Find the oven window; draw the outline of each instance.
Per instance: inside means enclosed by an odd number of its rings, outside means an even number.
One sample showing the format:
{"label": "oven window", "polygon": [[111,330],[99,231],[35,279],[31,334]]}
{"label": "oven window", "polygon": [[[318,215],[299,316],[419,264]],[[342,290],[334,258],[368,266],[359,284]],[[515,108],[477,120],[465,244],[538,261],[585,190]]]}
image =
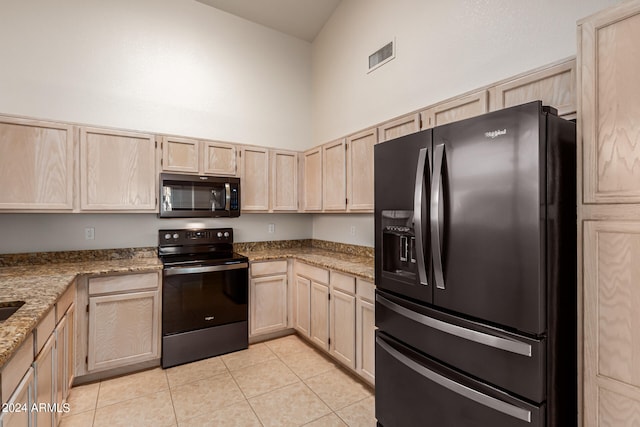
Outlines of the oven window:
{"label": "oven window", "polygon": [[172,210],[198,210],[203,211],[220,210],[225,209],[225,202],[226,197],[224,184],[206,184],[200,185],[196,183],[176,184],[172,184],[169,186],[165,186],[165,194],[167,194],[167,187],[169,190]]}
{"label": "oven window", "polygon": [[167,335],[248,320],[248,274],[247,269],[239,269],[217,272],[165,276],[163,280],[163,335]]}

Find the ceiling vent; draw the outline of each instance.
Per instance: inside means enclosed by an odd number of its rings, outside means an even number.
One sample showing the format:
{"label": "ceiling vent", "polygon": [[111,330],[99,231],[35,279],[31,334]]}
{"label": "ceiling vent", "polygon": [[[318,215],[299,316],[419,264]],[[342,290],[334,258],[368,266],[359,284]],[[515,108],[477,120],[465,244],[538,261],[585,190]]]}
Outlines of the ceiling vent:
{"label": "ceiling vent", "polygon": [[368,73],[376,69],[390,61],[395,58],[395,40],[385,45],[369,56],[369,64]]}

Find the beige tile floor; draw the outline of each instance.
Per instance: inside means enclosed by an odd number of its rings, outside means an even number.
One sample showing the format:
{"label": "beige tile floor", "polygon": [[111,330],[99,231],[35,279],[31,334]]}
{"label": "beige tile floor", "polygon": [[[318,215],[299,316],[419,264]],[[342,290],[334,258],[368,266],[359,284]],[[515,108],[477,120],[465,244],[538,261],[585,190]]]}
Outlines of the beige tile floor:
{"label": "beige tile floor", "polygon": [[266,426],[358,426],[375,427],[373,390],[358,381],[295,335],[290,336],[252,345],[245,350],[164,370],[158,368],[96,383],[74,387],[71,391],[69,399],[71,410],[62,420],[61,427],[143,426],[164,427],[229,426],[255,427]]}

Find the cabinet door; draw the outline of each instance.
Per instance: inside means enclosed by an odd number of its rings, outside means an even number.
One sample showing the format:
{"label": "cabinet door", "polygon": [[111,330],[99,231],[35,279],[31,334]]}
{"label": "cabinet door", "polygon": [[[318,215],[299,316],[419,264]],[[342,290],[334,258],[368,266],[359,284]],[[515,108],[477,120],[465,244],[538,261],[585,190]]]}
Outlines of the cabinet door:
{"label": "cabinet door", "polygon": [[[8,407],[14,407],[18,405],[22,408],[29,409],[34,402],[34,369],[30,367],[22,379],[13,394],[7,400]],[[33,412],[27,411],[0,412],[0,425],[3,427],[30,427],[34,425]]]}
{"label": "cabinet door", "polygon": [[580,54],[581,116],[578,121],[582,132],[584,196],[584,203],[640,203],[640,113],[640,86],[637,76],[640,69],[640,10],[639,2],[628,2],[584,22],[581,26]]}
{"label": "cabinet door", "polygon": [[[55,337],[55,349],[56,359],[55,363],[56,367],[55,371],[56,377],[53,402],[60,406],[63,403],[64,395],[66,371],[67,364],[66,355],[66,346],[68,330],[66,317],[63,317],[57,325],[54,333]],[[57,425],[58,414],[56,414],[54,418],[54,425]]]}
{"label": "cabinet door", "polygon": [[[38,403],[50,404],[56,402],[55,397],[55,380],[57,376],[58,365],[54,356],[56,350],[55,345],[55,334],[52,334],[49,338],[34,362],[36,390],[36,397],[35,401]],[[51,411],[39,411],[34,413],[38,427],[49,427],[54,425],[54,413]]]}
{"label": "cabinet door", "polygon": [[233,144],[211,141],[202,141],[202,173],[213,175],[225,175],[236,176],[236,148]]}
{"label": "cabinet door", "polygon": [[196,140],[167,136],[162,137],[162,170],[169,172],[199,173],[199,142]]}
{"label": "cabinet door", "polygon": [[0,117],[0,189],[0,209],[14,209],[21,210],[36,209],[71,210],[73,205],[74,151],[72,125]]}
{"label": "cabinet door", "polygon": [[378,127],[378,142],[382,142],[386,141],[417,132],[420,130],[420,117],[419,113],[413,113],[408,115],[392,120],[383,124]]}
{"label": "cabinet door", "polygon": [[488,94],[486,89],[478,92],[456,98],[436,105],[421,113],[422,120],[422,129],[426,129],[480,115],[488,111]]}
{"label": "cabinet door", "polygon": [[145,291],[104,296],[93,296],[89,298],[88,368],[89,371],[107,369],[155,359],[159,357],[159,291]]}
{"label": "cabinet door", "polygon": [[156,211],[157,187],[155,140],[153,135],[88,128],[80,128],[80,172],[81,210],[123,210]]}
{"label": "cabinet door", "polygon": [[331,334],[330,353],[337,359],[352,369],[356,369],[356,298],[355,296],[337,289],[332,289],[330,304],[330,318]]}
{"label": "cabinet door", "polygon": [[491,111],[497,110],[537,100],[542,100],[543,104],[551,106],[557,109],[560,116],[566,116],[576,112],[576,86],[575,59],[532,73],[498,85],[491,89]]}
{"label": "cabinet door", "polygon": [[251,279],[250,286],[250,305],[251,309],[250,324],[250,331],[252,336],[267,333],[276,332],[287,328],[287,277],[285,273],[281,275],[270,276]]}
{"label": "cabinet door", "polygon": [[356,328],[357,358],[356,369],[359,375],[372,384],[374,384],[375,378],[375,308],[373,302],[358,297],[357,304],[357,324]]}
{"label": "cabinet door", "polygon": [[269,211],[269,160],[268,149],[255,147],[244,147],[241,152],[242,170],[241,193],[242,200],[241,211]]}
{"label": "cabinet door", "polygon": [[311,283],[310,306],[311,317],[310,332],[310,337],[313,342],[325,350],[329,351],[329,286],[313,281]]}
{"label": "cabinet door", "polygon": [[374,206],[374,146],[377,142],[377,129],[373,128],[354,135],[347,138],[347,150],[348,156],[347,173],[348,195],[348,209],[352,211],[373,212]]}
{"label": "cabinet door", "polygon": [[298,207],[298,189],[297,185],[298,169],[298,153],[291,151],[271,150],[271,206],[273,211],[297,211]]}
{"label": "cabinet door", "polygon": [[295,289],[295,305],[294,312],[295,310],[294,328],[306,336],[310,336],[310,304],[311,282],[310,280],[300,276],[296,276]]}
{"label": "cabinet door", "polygon": [[342,139],[331,143],[327,144],[322,147],[323,151],[323,158],[322,162],[323,170],[323,210],[328,211],[342,211],[346,210],[346,148],[345,141]]}
{"label": "cabinet door", "polygon": [[304,165],[304,177],[302,197],[303,199],[303,211],[322,211],[323,196],[322,191],[323,186],[322,175],[322,147],[318,147],[303,153]]}
{"label": "cabinet door", "polygon": [[585,221],[584,226],[584,404],[584,420],[586,426],[640,425],[640,334],[640,313],[638,306],[640,295],[640,222]]}

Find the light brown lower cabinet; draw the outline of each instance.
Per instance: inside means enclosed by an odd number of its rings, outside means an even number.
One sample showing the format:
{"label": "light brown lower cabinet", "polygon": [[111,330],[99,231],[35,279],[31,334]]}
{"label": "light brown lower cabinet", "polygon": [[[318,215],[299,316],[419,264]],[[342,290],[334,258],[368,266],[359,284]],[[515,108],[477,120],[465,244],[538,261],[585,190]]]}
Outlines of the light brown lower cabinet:
{"label": "light brown lower cabinet", "polygon": [[[23,377],[12,395],[6,402],[6,407],[12,409],[5,412],[0,412],[0,425],[3,427],[30,427],[34,424],[33,417],[33,413],[28,410],[22,410],[22,408],[28,409],[30,408],[34,401],[35,386],[34,381],[34,370],[31,366]],[[15,408],[21,408],[20,410],[15,410]]]}
{"label": "light brown lower cabinet", "polygon": [[265,334],[277,332],[287,329],[288,325],[288,293],[287,260],[251,263],[250,269],[249,312],[250,338]]}
{"label": "light brown lower cabinet", "polygon": [[340,272],[310,265],[296,260],[294,268],[295,273],[294,318],[294,328],[312,343],[346,367],[352,370],[370,384],[374,384],[375,347],[374,284],[370,281]]}
{"label": "light brown lower cabinet", "polygon": [[[33,365],[34,366],[36,382],[35,383],[35,403],[51,403],[55,402],[55,382],[57,378],[56,349],[56,335],[52,333],[46,343],[36,358]],[[55,412],[48,410],[38,411],[33,414],[38,427],[50,427],[54,425]]]}
{"label": "light brown lower cabinet", "polygon": [[310,301],[311,279],[296,275],[295,280],[294,314],[294,328],[304,336],[310,336]]}
{"label": "light brown lower cabinet", "polygon": [[584,424],[590,426],[640,426],[640,327],[640,285],[640,221],[584,221],[584,371]]}
{"label": "light brown lower cabinet", "polygon": [[355,277],[332,271],[330,273],[330,289],[331,293],[330,304],[330,354],[347,366],[352,369],[356,369],[356,298],[355,294],[356,288]]}
{"label": "light brown lower cabinet", "polygon": [[371,384],[375,383],[375,318],[375,286],[372,282],[361,279],[357,279],[356,287],[357,291],[356,312],[356,372]]}
{"label": "light brown lower cabinet", "polygon": [[76,373],[79,377],[98,373],[98,378],[108,376],[110,371],[120,368],[133,368],[145,362],[155,363],[159,361],[161,332],[160,325],[161,296],[159,271],[144,272],[90,277],[81,279],[78,284],[78,305],[86,308],[83,318],[77,320],[78,329],[75,334],[78,347],[76,354]]}

